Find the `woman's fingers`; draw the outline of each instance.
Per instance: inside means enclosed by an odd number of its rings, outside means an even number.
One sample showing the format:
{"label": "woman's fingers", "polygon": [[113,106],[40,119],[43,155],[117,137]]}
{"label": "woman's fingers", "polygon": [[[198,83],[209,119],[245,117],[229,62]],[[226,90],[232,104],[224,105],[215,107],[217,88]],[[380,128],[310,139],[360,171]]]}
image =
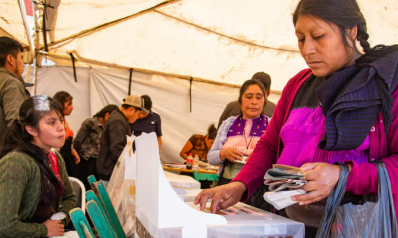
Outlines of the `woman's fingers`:
{"label": "woman's fingers", "polygon": [[233,157],[235,160],[243,160],[243,158],[241,156],[234,154]]}
{"label": "woman's fingers", "polygon": [[232,197],[231,197],[227,199],[225,199],[221,202],[218,205],[219,210],[225,209],[237,203],[237,202],[232,199]]}
{"label": "woman's fingers", "polygon": [[206,191],[207,190],[203,190],[195,197],[194,204],[197,205],[199,204],[202,196]]}
{"label": "woman's fingers", "polygon": [[293,201],[299,201],[301,205],[305,205],[320,201],[321,200],[328,197],[335,186],[339,180],[340,170],[339,166],[323,163],[319,163],[315,164],[307,164],[302,167],[311,170],[307,170],[305,179],[310,182],[300,188],[308,192],[307,194],[294,196],[292,198]]}
{"label": "woman's fingers", "polygon": [[308,171],[313,170],[320,164],[318,163],[307,163],[302,166],[301,167],[301,168],[303,171],[304,172]]}
{"label": "woman's fingers", "polygon": [[312,203],[317,202],[325,198],[324,194],[323,194],[318,190],[316,191],[310,192],[306,194],[300,195],[299,195],[292,197],[293,202],[294,201],[298,201],[300,205],[307,205]]}
{"label": "woman's fingers", "polygon": [[212,197],[212,201],[211,204],[210,209],[212,213],[216,213],[217,210],[221,210],[220,209],[219,205],[222,200],[223,200],[223,194],[221,193],[214,193],[216,194]]}
{"label": "woman's fingers", "polygon": [[195,205],[200,204],[200,210],[204,211],[203,210],[206,208],[206,204],[210,198],[212,201],[217,193],[217,191],[219,188],[218,186],[217,188],[209,189],[204,190],[196,196],[194,203]]}
{"label": "woman's fingers", "polygon": [[243,155],[243,153],[234,148],[232,149],[232,153],[240,157],[244,156]]}

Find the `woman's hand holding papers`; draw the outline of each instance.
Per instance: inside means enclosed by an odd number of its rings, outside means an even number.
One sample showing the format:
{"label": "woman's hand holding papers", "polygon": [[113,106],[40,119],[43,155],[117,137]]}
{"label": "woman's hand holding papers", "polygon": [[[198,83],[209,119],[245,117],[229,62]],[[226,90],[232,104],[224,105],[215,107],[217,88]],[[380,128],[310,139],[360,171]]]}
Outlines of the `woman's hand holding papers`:
{"label": "woman's hand holding papers", "polygon": [[337,183],[339,179],[340,173],[340,168],[338,165],[334,165],[325,163],[307,163],[309,164],[304,164],[301,168],[306,175],[304,179],[308,181],[308,183],[300,188],[301,189],[307,191],[308,193],[301,195],[293,196],[292,199],[294,201],[298,201],[300,205],[307,205],[319,201],[328,197],[333,189]]}

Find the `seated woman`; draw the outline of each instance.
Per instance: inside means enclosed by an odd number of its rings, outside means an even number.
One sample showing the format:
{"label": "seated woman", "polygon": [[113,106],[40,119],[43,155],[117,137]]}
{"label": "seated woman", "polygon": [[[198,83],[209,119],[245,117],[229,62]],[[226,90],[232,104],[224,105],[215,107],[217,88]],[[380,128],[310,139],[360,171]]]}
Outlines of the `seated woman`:
{"label": "seated woman", "polygon": [[202,161],[207,162],[207,155],[209,150],[212,146],[214,142],[217,133],[217,129],[214,124],[213,124],[209,126],[208,130],[208,134],[204,136],[205,135],[195,134],[191,136],[191,137],[186,143],[182,150],[181,149],[180,156],[186,161],[190,153],[192,153],[192,156],[198,155],[199,159]]}
{"label": "seated woman", "polygon": [[262,112],[265,100],[265,90],[262,84],[256,80],[251,79],[244,82],[240,89],[238,102],[239,102],[242,114],[238,116],[232,116],[223,122],[219,128],[215,142],[208,154],[208,160],[211,165],[221,165],[219,172],[220,177],[218,185],[228,184],[239,172],[243,166],[246,159],[253,151],[262,134],[266,131],[268,124],[268,118],[260,113]]}
{"label": "seated woman", "polygon": [[[60,155],[50,148],[59,148],[64,145],[65,137],[64,121],[61,107],[58,103],[46,96],[37,95],[24,101],[21,106],[18,119],[13,120],[6,135],[7,139],[0,150],[0,237],[44,237],[63,236],[65,227],[69,222],[69,211],[76,206],[76,197],[66,172],[64,161]],[[50,220],[51,215],[59,212],[65,213],[66,218],[62,220]]]}

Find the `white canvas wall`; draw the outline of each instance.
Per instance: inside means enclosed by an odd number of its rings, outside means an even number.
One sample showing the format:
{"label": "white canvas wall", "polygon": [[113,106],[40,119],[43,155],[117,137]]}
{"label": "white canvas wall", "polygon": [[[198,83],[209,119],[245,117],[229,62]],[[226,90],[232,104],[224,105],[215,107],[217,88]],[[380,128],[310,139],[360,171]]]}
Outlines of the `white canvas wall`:
{"label": "white canvas wall", "polygon": [[[227,103],[238,99],[238,89],[204,83],[193,82],[192,89],[192,113],[190,112],[189,97],[189,81],[155,75],[133,72],[133,77],[131,89],[131,93],[140,95],[147,94],[152,98],[154,111],[160,115],[162,120],[163,144],[161,150],[161,157],[163,162],[174,162],[181,161],[179,153],[191,135],[196,134],[207,134],[207,128],[212,122],[217,125],[219,117]],[[60,90],[68,91],[74,98],[73,102],[74,110],[67,119],[72,129],[76,133],[85,119],[91,116],[108,104],[115,104],[120,106],[123,98],[127,96],[129,71],[109,69],[77,68],[77,83],[74,82],[72,67],[44,67],[39,70],[38,94],[46,94],[51,96]],[[272,101],[278,100],[278,95],[273,95]]]}

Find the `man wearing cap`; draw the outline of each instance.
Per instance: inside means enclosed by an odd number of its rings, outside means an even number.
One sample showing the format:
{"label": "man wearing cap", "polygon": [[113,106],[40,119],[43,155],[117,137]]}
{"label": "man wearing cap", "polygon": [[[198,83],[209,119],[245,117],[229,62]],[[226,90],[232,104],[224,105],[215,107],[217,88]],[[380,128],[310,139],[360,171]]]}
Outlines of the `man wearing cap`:
{"label": "man wearing cap", "polygon": [[132,124],[131,125],[131,129],[132,131],[135,136],[140,136],[144,131],[144,133],[148,133],[155,132],[157,136],[159,148],[159,151],[162,143],[161,137],[162,135],[161,124],[161,119],[159,115],[151,110],[152,108],[152,103],[151,98],[147,95],[142,95],[141,97],[144,101],[145,103],[144,108],[148,110],[148,113],[143,113],[141,114],[139,119]]}
{"label": "man wearing cap", "polygon": [[[263,83],[264,87],[266,91],[265,99],[265,105],[264,105],[262,114],[266,115],[268,117],[272,117],[274,111],[276,106],[275,104],[267,100],[267,99],[270,94],[271,90],[270,91],[271,85],[271,77],[267,74],[263,72],[256,72],[252,77],[252,79],[255,79]],[[219,120],[218,128],[219,128],[223,121],[232,116],[237,116],[241,114],[240,106],[238,100],[231,102],[227,105],[222,114]]]}
{"label": "man wearing cap", "polygon": [[134,123],[139,118],[141,113],[148,113],[148,111],[143,107],[146,102],[137,95],[130,95],[124,99],[121,108],[112,112],[105,123],[102,134],[99,153],[96,166],[97,173],[99,177],[104,183],[106,187],[119,157],[127,143],[126,135],[130,136],[131,132],[130,123]]}
{"label": "man wearing cap", "polygon": [[26,85],[22,76],[24,69],[23,54],[22,56],[23,48],[21,44],[13,39],[8,37],[0,37],[0,146],[2,143],[3,137],[8,128],[7,127],[8,125],[13,119],[18,117],[19,110],[22,102],[30,97],[30,93],[24,87],[32,85]]}

